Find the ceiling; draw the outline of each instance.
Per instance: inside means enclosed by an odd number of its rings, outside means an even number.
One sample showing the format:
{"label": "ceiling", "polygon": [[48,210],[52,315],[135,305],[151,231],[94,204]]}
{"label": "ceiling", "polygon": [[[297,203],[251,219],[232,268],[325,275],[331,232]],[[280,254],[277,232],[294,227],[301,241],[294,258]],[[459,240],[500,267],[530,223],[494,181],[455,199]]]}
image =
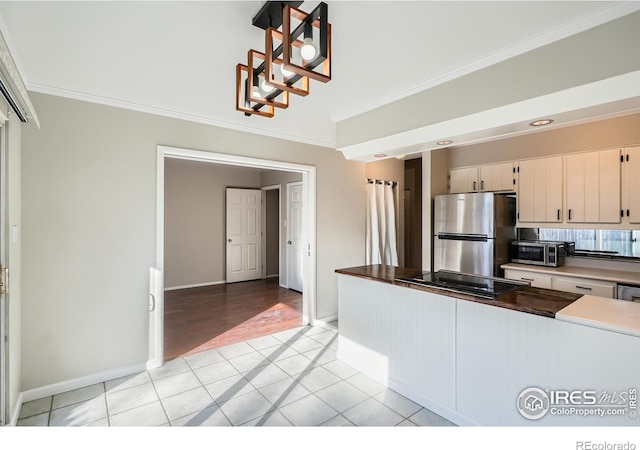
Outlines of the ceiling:
{"label": "ceiling", "polygon": [[[640,9],[640,1],[632,6],[618,2],[579,1],[509,2],[329,1],[329,20],[333,28],[332,80],[325,84],[312,80],[308,97],[292,96],[288,110],[276,110],[275,118],[247,117],[235,110],[235,65],[245,61],[250,48],[263,51],[264,31],[251,25],[251,20],[263,3],[254,1],[144,2],[21,2],[1,1],[0,6],[0,27],[29,90],[64,96],[329,147],[336,148],[336,122],[434,86],[455,74],[462,75],[486,66],[500,58],[511,57]],[[300,9],[310,11],[318,2],[304,2]]]}

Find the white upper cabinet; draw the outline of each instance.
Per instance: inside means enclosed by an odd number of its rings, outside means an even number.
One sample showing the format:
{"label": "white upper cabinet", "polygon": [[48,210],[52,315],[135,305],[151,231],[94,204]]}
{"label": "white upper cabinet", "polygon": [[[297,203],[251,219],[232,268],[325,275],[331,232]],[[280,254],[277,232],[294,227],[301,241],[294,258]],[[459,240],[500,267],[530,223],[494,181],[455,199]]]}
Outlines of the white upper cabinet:
{"label": "white upper cabinet", "polygon": [[478,171],[478,166],[473,166],[471,167],[467,167],[451,169],[449,173],[449,193],[456,193],[479,192]]}
{"label": "white upper cabinet", "polygon": [[565,155],[566,218],[568,223],[621,223],[621,153],[618,149]]}
{"label": "white upper cabinet", "polygon": [[632,224],[636,224],[640,223],[640,146],[623,149],[623,162],[622,164],[624,176],[623,187],[623,208],[622,212],[625,216],[625,220]]}
{"label": "white upper cabinet", "polygon": [[518,202],[518,222],[558,223],[562,222],[563,176],[563,156],[550,157],[519,161]]}
{"label": "white upper cabinet", "polygon": [[479,166],[480,186],[480,191],[486,192],[495,191],[516,191],[515,181],[514,162],[506,162],[508,163],[489,164]]}
{"label": "white upper cabinet", "polygon": [[531,224],[563,224],[567,227],[577,227],[582,224],[609,226],[613,228],[627,227],[637,229],[640,222],[640,146],[573,153],[514,161],[451,169],[449,173],[449,193],[486,192],[515,192],[517,196],[517,222],[523,226]]}
{"label": "white upper cabinet", "polygon": [[516,190],[514,168],[514,162],[508,162],[506,163],[489,164],[478,166],[466,167],[451,169],[449,173],[449,193],[455,193],[508,191],[512,192]]}

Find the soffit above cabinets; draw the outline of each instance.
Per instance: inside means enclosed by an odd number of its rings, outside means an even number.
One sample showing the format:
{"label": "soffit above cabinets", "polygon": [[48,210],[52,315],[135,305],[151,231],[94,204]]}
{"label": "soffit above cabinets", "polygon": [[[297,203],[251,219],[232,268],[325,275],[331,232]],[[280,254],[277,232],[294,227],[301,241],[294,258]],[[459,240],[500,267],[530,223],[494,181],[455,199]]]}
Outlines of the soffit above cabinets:
{"label": "soffit above cabinets", "polygon": [[[640,13],[635,13],[497,64],[345,121],[337,124],[338,148],[350,159],[369,161],[374,153],[386,153],[389,157],[439,148],[438,141],[449,140],[457,147],[635,113],[640,111],[640,57],[633,43],[640,40]],[[532,120],[548,118],[555,120],[551,125],[535,128],[530,126]],[[424,105],[439,105],[435,109]]]}

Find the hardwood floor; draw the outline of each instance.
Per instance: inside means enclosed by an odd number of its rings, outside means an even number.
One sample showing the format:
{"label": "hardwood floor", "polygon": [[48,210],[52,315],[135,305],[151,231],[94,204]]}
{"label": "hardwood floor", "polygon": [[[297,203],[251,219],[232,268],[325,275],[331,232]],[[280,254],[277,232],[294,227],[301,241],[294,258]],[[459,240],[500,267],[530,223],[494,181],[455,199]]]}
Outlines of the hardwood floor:
{"label": "hardwood floor", "polygon": [[302,322],[302,295],[298,292],[279,287],[277,277],[269,279],[185,289],[165,292],[164,333],[164,351],[165,361],[197,352],[230,344],[300,326]]}

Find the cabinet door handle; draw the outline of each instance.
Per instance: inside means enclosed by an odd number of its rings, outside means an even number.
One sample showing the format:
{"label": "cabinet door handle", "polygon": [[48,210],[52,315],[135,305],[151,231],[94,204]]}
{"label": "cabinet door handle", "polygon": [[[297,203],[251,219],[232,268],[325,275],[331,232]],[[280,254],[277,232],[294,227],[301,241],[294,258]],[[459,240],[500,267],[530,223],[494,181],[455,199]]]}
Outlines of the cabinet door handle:
{"label": "cabinet door handle", "polygon": [[571,220],[571,209],[569,209],[568,212],[568,220]]}
{"label": "cabinet door handle", "polygon": [[624,217],[624,210],[621,210],[621,217]]}
{"label": "cabinet door handle", "polygon": [[474,181],[473,184],[473,190],[476,191],[476,181]]}
{"label": "cabinet door handle", "polygon": [[481,184],[481,190],[484,190],[484,182],[482,179]]}
{"label": "cabinet door handle", "polygon": [[591,291],[592,289],[591,287],[587,287],[576,285],[575,287],[578,289],[586,290]]}
{"label": "cabinet door handle", "polygon": [[630,215],[630,210],[628,209],[627,208],[626,213],[627,217],[631,216]]}
{"label": "cabinet door handle", "polygon": [[561,210],[559,208],[557,211],[557,220],[560,220],[560,214]]}
{"label": "cabinet door handle", "polygon": [[535,279],[521,277],[521,280],[526,281],[528,281],[533,282],[534,280]]}

